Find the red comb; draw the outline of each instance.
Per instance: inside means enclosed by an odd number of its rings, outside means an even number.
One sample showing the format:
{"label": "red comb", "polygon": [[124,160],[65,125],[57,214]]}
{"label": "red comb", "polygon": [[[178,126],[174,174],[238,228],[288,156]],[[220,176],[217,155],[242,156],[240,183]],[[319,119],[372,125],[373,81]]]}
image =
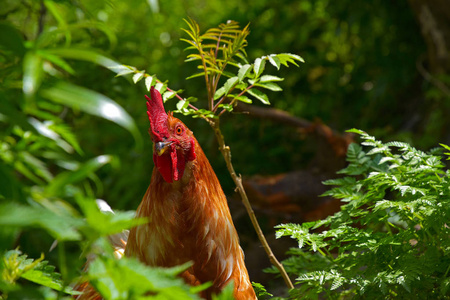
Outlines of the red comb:
{"label": "red comb", "polygon": [[152,132],[155,138],[161,139],[168,134],[167,125],[166,121],[168,117],[163,105],[163,101],[161,95],[158,90],[151,86],[150,93],[150,98],[146,94],[145,97],[147,100],[147,112],[149,119]]}

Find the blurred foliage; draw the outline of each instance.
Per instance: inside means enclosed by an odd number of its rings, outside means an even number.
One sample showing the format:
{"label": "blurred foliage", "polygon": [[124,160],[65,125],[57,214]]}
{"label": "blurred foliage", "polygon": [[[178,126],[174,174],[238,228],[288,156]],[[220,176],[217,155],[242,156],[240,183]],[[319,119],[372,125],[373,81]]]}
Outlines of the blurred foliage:
{"label": "blurred foliage", "polygon": [[[185,27],[184,19],[192,17],[205,29],[230,20],[252,25],[246,50],[249,57],[260,57],[268,53],[301,53],[307,63],[295,72],[282,70],[279,76],[285,78],[282,97],[268,93],[273,105],[297,116],[312,120],[318,118],[340,131],[350,127],[369,129],[382,138],[400,139],[425,148],[439,141],[449,144],[448,126],[449,100],[443,92],[422,79],[416,70],[416,63],[426,51],[419,29],[406,0],[388,3],[380,0],[362,1],[271,1],[267,0],[227,1],[77,0],[3,0],[0,10],[0,243],[2,251],[18,248],[30,257],[39,258],[43,252],[50,265],[55,265],[65,284],[77,276],[83,262],[78,255],[87,251],[101,236],[109,233],[87,218],[87,211],[95,211],[94,216],[101,214],[91,205],[94,198],[104,198],[116,209],[136,209],[150,180],[152,166],[150,141],[147,137],[148,121],[145,112],[145,85],[133,86],[131,77],[113,77],[109,68],[121,64],[135,66],[170,82],[172,88],[201,99],[208,97],[199,78],[186,83],[185,78],[196,72],[196,65],[183,63],[188,54],[183,51],[186,45],[180,39],[185,34],[179,29]],[[293,129],[276,126],[269,120],[252,120],[236,113],[234,122],[224,122],[223,130],[233,151],[236,171],[245,175],[280,173],[304,167],[313,154],[299,133]],[[207,124],[185,118],[208,156],[226,192],[231,192],[233,185]],[[114,231],[132,226],[131,213],[124,213],[125,222],[108,218],[102,226],[113,224]],[[48,290],[35,287],[41,297],[51,299],[57,297]],[[47,252],[54,239],[60,240],[58,249]],[[437,79],[449,84],[449,74],[441,74]],[[168,108],[175,110],[175,101]]]}

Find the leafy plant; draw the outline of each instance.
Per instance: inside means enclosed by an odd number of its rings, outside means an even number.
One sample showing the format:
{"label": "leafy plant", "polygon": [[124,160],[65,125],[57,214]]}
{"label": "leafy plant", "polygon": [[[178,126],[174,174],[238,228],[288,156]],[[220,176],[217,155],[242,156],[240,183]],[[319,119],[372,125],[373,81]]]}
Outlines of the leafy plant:
{"label": "leafy plant", "polygon": [[[442,148],[435,149],[428,153],[418,150],[406,143],[400,142],[382,143],[361,130],[349,130],[360,135],[363,141],[362,146],[355,144],[350,145],[347,156],[349,165],[339,172],[345,177],[326,181],[325,184],[335,186],[323,195],[341,199],[343,204],[339,212],[323,220],[301,224],[284,224],[277,226],[277,237],[288,236],[298,241],[299,247],[285,263],[289,272],[297,277],[298,294],[304,297],[316,299],[323,296],[330,299],[339,299],[351,297],[366,299],[388,298],[423,299],[430,298],[447,300],[450,296],[449,284],[450,256],[449,238],[450,230],[447,224],[450,216],[450,171],[446,170],[442,158]],[[448,146],[443,145],[445,149],[450,150]]]}
{"label": "leafy plant", "polygon": [[[8,17],[18,12],[17,18],[37,20],[36,24],[19,31],[9,18],[0,25],[0,163],[0,299],[63,299],[78,294],[69,286],[80,280],[80,271],[87,255],[93,263],[87,274],[104,297],[115,299],[131,299],[144,298],[149,291],[169,299],[168,290],[173,290],[179,299],[198,299],[197,293],[203,288],[192,289],[175,276],[187,266],[167,270],[153,269],[131,260],[117,261],[105,237],[122,231],[147,221],[136,220],[132,211],[107,214],[100,211],[94,200],[103,195],[103,183],[97,174],[102,168],[110,170],[118,167],[119,158],[112,155],[88,153],[79,141],[79,135],[74,124],[86,114],[106,119],[122,127],[131,134],[135,142],[135,149],[140,149],[143,141],[134,120],[118,103],[97,91],[77,84],[78,60],[93,68],[118,66],[116,62],[107,57],[85,37],[86,32],[104,35],[111,45],[115,44],[116,36],[107,27],[91,19],[91,15],[81,3],[72,7],[61,1],[46,0],[42,1],[7,2],[2,9]],[[42,256],[34,260],[29,257],[49,249],[52,243],[57,245],[55,251],[46,255],[53,267]],[[135,276],[142,280],[121,280],[118,271]],[[36,244],[25,251],[22,245],[28,243],[27,239],[37,240]],[[126,289],[135,294],[123,294]]]}

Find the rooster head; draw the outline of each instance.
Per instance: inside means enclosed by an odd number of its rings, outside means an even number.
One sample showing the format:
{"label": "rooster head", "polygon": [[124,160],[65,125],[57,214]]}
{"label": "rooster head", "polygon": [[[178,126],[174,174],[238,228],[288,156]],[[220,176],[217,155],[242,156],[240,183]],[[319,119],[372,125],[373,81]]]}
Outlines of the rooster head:
{"label": "rooster head", "polygon": [[165,181],[169,183],[180,180],[184,173],[186,163],[195,159],[195,140],[191,131],[178,119],[173,117],[172,113],[166,114],[161,95],[154,87],[151,87],[150,96],[145,95],[147,102],[147,112],[150,122],[150,128],[149,132],[154,144],[154,151],[153,158],[155,165]]}

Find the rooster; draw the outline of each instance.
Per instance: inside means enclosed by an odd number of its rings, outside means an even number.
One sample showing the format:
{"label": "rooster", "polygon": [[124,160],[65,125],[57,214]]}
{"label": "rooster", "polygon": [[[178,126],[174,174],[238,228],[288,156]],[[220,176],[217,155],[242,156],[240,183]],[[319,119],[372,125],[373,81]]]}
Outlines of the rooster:
{"label": "rooster", "polygon": [[212,294],[218,294],[230,281],[234,283],[234,298],[239,299],[256,299],[244,262],[244,255],[239,243],[239,239],[231,217],[226,198],[218,180],[208,160],[192,132],[181,121],[165,111],[160,93],[153,86],[150,91],[151,97],[145,96],[147,100],[147,112],[150,122],[150,135],[154,144],[153,160],[155,165],[150,184],[136,213],[136,217],[145,217],[149,219],[149,223],[131,229],[125,251],[125,256],[132,256],[151,266],[170,267],[190,261],[194,264],[180,276],[192,286],[211,281],[212,286],[204,292],[205,299],[211,299]]}
{"label": "rooster", "polygon": [[[153,159],[155,165],[150,184],[136,212],[136,217],[149,219],[148,223],[131,229],[127,240],[121,236],[110,240],[116,250],[121,248],[126,240],[125,256],[135,257],[149,266],[170,267],[183,264],[189,261],[194,264],[180,275],[187,283],[194,286],[207,282],[213,283],[202,295],[205,299],[211,299],[213,294],[217,294],[232,281],[234,285],[233,297],[239,300],[257,299],[250,282],[238,236],[231,217],[226,198],[218,180],[208,160],[192,132],[181,121],[165,111],[160,93],[153,86],[150,91],[151,97],[146,96],[150,128],[149,132],[154,144]],[[99,299],[90,285],[85,283],[77,288],[85,292],[76,299]]]}

